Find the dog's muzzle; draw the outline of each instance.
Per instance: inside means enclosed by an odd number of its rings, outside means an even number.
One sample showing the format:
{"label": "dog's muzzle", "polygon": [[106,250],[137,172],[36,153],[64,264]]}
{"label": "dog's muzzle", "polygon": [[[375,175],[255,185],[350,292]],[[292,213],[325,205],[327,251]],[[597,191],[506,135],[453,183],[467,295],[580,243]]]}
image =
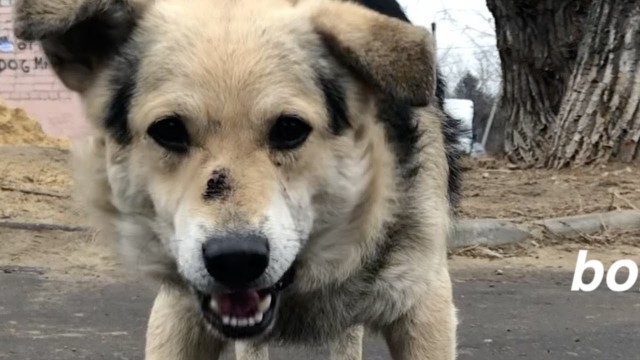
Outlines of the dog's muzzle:
{"label": "dog's muzzle", "polygon": [[277,283],[269,288],[261,289],[251,289],[224,291],[212,294],[198,293],[203,314],[208,323],[220,332],[223,336],[234,339],[255,337],[265,334],[272,326],[276,318],[280,294],[286,288],[292,284],[295,276],[295,262]]}
{"label": "dog's muzzle", "polygon": [[279,280],[272,286],[268,288],[257,289],[254,285],[263,275],[269,264],[269,244],[267,239],[261,235],[251,234],[229,234],[209,239],[203,246],[203,257],[207,271],[223,289],[212,294],[199,293],[202,309],[205,319],[223,335],[230,338],[244,338],[258,336],[268,331],[275,320],[276,310],[278,306],[279,294],[282,290],[292,283],[295,273],[295,267],[291,266]]}

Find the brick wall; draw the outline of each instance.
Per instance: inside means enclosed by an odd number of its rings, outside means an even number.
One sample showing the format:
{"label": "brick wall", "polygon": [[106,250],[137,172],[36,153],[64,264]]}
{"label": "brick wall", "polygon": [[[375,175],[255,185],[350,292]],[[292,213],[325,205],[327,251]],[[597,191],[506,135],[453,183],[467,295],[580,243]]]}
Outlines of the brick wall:
{"label": "brick wall", "polygon": [[12,5],[15,0],[0,0],[0,97],[13,106],[20,106],[40,122],[44,130],[51,135],[77,137],[86,132],[86,126],[80,102],[76,95],[67,89],[55,76],[51,70],[46,58],[37,44],[19,41],[13,36]]}

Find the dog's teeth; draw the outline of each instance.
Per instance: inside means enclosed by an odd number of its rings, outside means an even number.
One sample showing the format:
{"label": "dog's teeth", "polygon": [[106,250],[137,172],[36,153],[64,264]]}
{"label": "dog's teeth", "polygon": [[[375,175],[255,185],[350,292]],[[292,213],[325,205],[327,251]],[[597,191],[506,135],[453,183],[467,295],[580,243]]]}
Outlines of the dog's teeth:
{"label": "dog's teeth", "polygon": [[270,307],[271,305],[272,299],[271,295],[267,295],[264,300],[261,301],[258,308],[259,313],[263,313],[267,311]]}
{"label": "dog's teeth", "polygon": [[219,306],[217,301],[213,298],[212,298],[209,305],[210,305],[210,308],[213,312],[218,313],[219,311]]}
{"label": "dog's teeth", "polygon": [[[252,317],[242,318],[225,315],[221,316],[221,320],[223,325],[227,326],[236,327],[243,327],[254,326],[261,323],[264,318],[264,314],[268,311],[272,304],[272,295],[267,295],[259,304],[256,314]],[[218,302],[216,300],[212,299],[209,304],[212,311],[219,313],[220,310]]]}

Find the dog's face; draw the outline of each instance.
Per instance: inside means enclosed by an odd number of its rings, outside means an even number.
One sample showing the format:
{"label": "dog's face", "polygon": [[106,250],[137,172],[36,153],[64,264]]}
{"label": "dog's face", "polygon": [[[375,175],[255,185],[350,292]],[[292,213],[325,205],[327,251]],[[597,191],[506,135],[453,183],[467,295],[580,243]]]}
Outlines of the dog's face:
{"label": "dog's face", "polygon": [[375,99],[382,94],[416,105],[425,105],[433,90],[435,77],[429,39],[424,31],[352,4],[325,1],[172,0],[115,2],[107,1],[24,0],[18,6],[18,36],[41,40],[61,80],[82,94],[89,116],[104,137],[110,201],[120,237],[132,238],[147,230],[188,285],[195,290],[206,318],[221,334],[236,338],[266,334],[277,316],[279,292],[293,281],[297,262],[304,259],[324,236],[355,221],[376,174],[371,140],[386,141],[377,118]]}

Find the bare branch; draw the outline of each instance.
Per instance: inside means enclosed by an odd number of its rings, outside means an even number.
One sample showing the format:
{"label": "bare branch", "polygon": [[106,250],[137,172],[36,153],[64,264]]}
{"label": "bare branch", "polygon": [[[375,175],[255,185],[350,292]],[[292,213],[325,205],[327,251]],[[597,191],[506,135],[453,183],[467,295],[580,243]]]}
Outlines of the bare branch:
{"label": "bare branch", "polygon": [[29,222],[2,221],[0,222],[0,228],[6,228],[22,230],[40,231],[53,230],[71,232],[81,232],[89,230],[89,228],[80,226],[47,223]]}
{"label": "bare branch", "polygon": [[30,189],[20,188],[9,186],[0,186],[0,190],[7,191],[18,192],[26,194],[46,196],[50,197],[63,198],[68,198],[71,196],[64,194],[42,190],[36,189]]}

